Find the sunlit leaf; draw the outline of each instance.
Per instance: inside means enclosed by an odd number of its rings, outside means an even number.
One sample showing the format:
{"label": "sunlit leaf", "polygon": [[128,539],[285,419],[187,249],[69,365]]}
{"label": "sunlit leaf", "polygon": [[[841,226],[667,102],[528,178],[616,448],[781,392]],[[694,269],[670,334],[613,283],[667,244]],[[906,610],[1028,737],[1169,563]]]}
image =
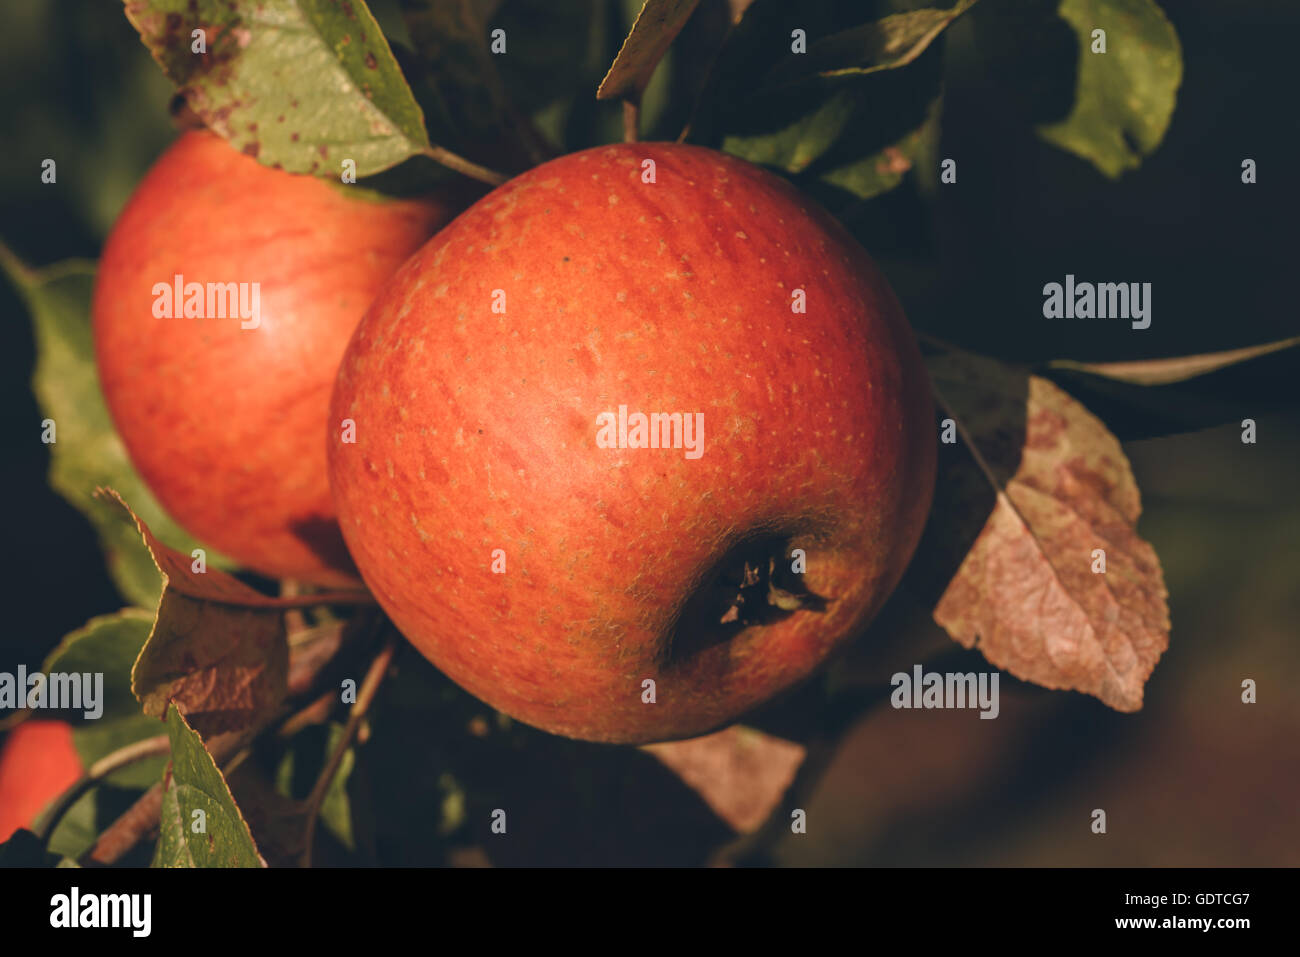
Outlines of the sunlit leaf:
{"label": "sunlit leaf", "polygon": [[[363,0],[328,2],[321,0],[126,0],[126,14],[150,51],[204,123],[243,152],[292,172],[338,176],[343,160],[355,161],[357,176],[383,171],[430,148],[422,114],[383,34]],[[199,37],[199,30],[207,52],[195,52]]]}

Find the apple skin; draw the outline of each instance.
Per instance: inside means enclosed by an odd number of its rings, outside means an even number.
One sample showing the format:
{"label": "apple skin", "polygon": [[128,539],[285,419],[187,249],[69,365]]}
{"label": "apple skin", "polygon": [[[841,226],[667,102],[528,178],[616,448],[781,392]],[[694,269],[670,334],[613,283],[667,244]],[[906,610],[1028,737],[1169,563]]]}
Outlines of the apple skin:
{"label": "apple skin", "polygon": [[[360,322],[338,371],[328,441],[331,485],[345,538],[364,579],[395,624],[426,657],[468,691],[522,721],[557,734],[596,741],[634,743],[696,736],[723,725],[808,676],[841,643],[861,632],[897,583],[915,547],[929,509],[935,473],[935,430],[928,378],[902,309],[870,257],[832,217],[788,184],[744,161],[691,145],[641,143],[602,147],[559,158],[514,179],[480,200],[403,266]],[[732,574],[746,542],[788,568],[793,547],[806,550],[805,588],[826,602],[749,626],[721,626],[718,575]],[[705,452],[692,461],[679,449],[608,449],[596,445],[596,416],[622,405],[645,412],[704,412]],[[792,313],[794,289],[807,292],[807,314]],[[642,183],[642,159],[656,161],[656,183]],[[355,443],[341,442],[343,419],[355,421]],[[505,290],[506,313],[493,313],[493,290]],[[505,574],[491,571],[495,548],[506,553]],[[654,679],[656,703],[643,703],[644,680]]]}
{"label": "apple skin", "polygon": [[[382,202],[347,192],[356,189],[265,167],[208,131],[190,131],[169,148],[141,182],[110,233],[98,271],[92,307],[97,366],[106,402],[135,467],[172,517],[195,538],[264,575],[330,585],[357,584],[356,573],[336,527],[320,437],[336,367],[353,329],[373,297],[401,263],[462,207],[450,193],[414,200]],[[185,318],[178,303],[176,318],[155,318],[153,286],[178,274],[187,282],[258,282],[260,291],[260,328],[243,329],[239,318]]]}
{"label": "apple skin", "polygon": [[43,810],[82,776],[83,766],[73,744],[71,725],[66,722],[30,719],[16,726],[8,735],[0,752],[0,842],[7,841],[19,827],[31,828]]}

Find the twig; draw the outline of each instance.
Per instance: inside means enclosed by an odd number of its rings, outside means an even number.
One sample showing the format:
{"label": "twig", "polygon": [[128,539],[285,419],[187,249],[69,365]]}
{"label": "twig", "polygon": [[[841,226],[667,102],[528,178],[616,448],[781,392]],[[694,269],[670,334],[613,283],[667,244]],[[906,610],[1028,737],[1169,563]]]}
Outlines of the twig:
{"label": "twig", "polygon": [[[291,635],[304,630],[308,627],[302,609],[288,609],[284,614],[287,635]],[[280,597],[297,597],[303,593],[300,583],[291,579],[281,580]]]}
{"label": "twig", "polygon": [[497,186],[507,181],[507,177],[499,173],[474,163],[439,146],[431,145],[424,151],[424,155],[445,166],[464,175],[492,186]]}
{"label": "twig", "polygon": [[335,591],[302,593],[294,595],[283,594],[274,598],[267,596],[267,602],[258,607],[287,609],[304,608],[325,605],[336,605],[350,607],[374,607],[378,604],[370,591]]}
{"label": "twig", "polygon": [[[79,862],[84,866],[113,864],[124,856],[138,843],[158,828],[164,789],[161,782],[153,786],[99,836],[94,846],[82,855]],[[268,728],[298,720],[303,726],[312,722],[305,720],[307,713],[320,704],[318,700],[294,715],[285,704],[255,728],[250,728],[243,734],[220,737],[228,739],[204,744],[215,761],[223,768],[223,774],[246,755],[247,744]],[[385,620],[382,616],[377,616],[373,629],[377,631]],[[165,735],[150,741],[168,741]],[[328,695],[332,698],[338,692],[330,691]],[[102,761],[97,763],[92,772],[101,765]]]}
{"label": "twig", "polygon": [[306,802],[306,827],[301,866],[310,867],[316,824],[326,793],[342,762],[348,748],[355,737],[357,730],[387,671],[397,648],[396,636],[390,631],[384,645],[373,660],[360,688],[343,733]]}
{"label": "twig", "polygon": [[36,835],[43,844],[47,843],[61,819],[78,799],[104,778],[118,770],[138,761],[169,753],[170,741],[166,734],[131,743],[114,751],[94,763],[79,780],[63,793],[52,810],[46,817]]}
{"label": "twig", "polygon": [[304,728],[323,723],[328,717],[338,699],[338,689],[329,689],[307,705],[289,717],[276,731],[276,736],[285,739],[292,737]]}
{"label": "twig", "polygon": [[[350,652],[361,645],[360,639],[364,636],[366,646],[371,645],[380,635],[387,620],[382,614],[365,611],[344,622],[299,633],[297,643],[291,639],[288,696],[290,700],[301,699],[320,686],[320,682],[327,669],[336,667],[344,651]],[[276,732],[281,737],[288,736],[306,726],[324,720],[332,706],[338,699],[336,690],[327,689],[295,714],[285,710],[287,717]],[[332,635],[326,629],[338,628],[338,635]]]}
{"label": "twig", "polygon": [[113,864],[128,853],[137,843],[159,825],[164,789],[161,781],[154,785],[98,837],[93,847],[80,857],[79,863],[83,866]]}

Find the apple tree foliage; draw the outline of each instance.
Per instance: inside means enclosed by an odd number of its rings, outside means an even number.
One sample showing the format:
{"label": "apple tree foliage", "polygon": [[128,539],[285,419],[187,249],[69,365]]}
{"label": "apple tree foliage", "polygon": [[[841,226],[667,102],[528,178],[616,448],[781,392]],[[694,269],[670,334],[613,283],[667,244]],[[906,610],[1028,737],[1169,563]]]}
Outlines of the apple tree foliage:
{"label": "apple tree foliage", "polygon": [[[405,193],[459,175],[493,183],[556,155],[629,136],[682,140],[727,151],[782,174],[853,225],[864,207],[911,179],[923,196],[940,188],[940,138],[945,116],[945,47],[953,30],[975,37],[989,73],[1031,103],[1041,90],[1063,90],[1069,107],[1034,127],[1042,139],[1115,179],[1158,149],[1175,111],[1183,67],[1178,37],[1155,0],[860,0],[405,0],[368,5],[364,0],[125,0],[125,15],[176,91],[175,122],[205,125],[262,164],[334,179],[345,157],[370,188]],[[193,542],[170,520],[132,469],[98,392],[88,320],[93,263],[75,261],[33,271],[0,246],[0,264],[28,308],[39,352],[33,387],[43,414],[59,423],[48,482],[95,526],[112,578],[129,608],[94,619],[59,643],[44,668],[104,672],[109,691],[104,719],[76,724],[74,740],[86,766],[164,734],[171,760],[155,755],[110,772],[44,827],[39,848],[23,833],[4,852],[36,861],[131,861],[159,866],[259,866],[310,862],[415,864],[484,862],[482,830],[508,787],[504,767],[531,769],[555,783],[511,812],[535,821],[580,817],[615,792],[630,808],[621,832],[570,835],[573,858],[660,838],[636,832],[636,805],[678,807],[681,841],[726,855],[757,839],[780,799],[819,770],[818,747],[881,697],[838,665],[798,700],[820,702],[821,724],[768,733],[741,725],[696,741],[618,750],[559,739],[520,726],[464,694],[401,644],[364,594],[311,592],[239,576],[215,553],[196,575]],[[1159,558],[1139,534],[1140,494],[1119,441],[1085,402],[1147,414],[1152,430],[1193,427],[1197,409],[1158,390],[1297,343],[1293,340],[1226,353],[1120,363],[1057,361],[1033,367],[954,348],[919,332],[929,356],[943,445],[934,515],[908,578],[951,638],[1027,682],[1088,692],[1120,711],[1140,708],[1144,683],[1168,644],[1170,624]],[[1105,583],[1075,559],[1097,539],[1108,543]],[[1065,56],[1043,57],[1038,40],[1047,33],[1068,37]],[[1097,24],[1109,25],[1107,60],[1093,56]],[[1133,662],[1121,680],[1108,665],[1118,658]]]}

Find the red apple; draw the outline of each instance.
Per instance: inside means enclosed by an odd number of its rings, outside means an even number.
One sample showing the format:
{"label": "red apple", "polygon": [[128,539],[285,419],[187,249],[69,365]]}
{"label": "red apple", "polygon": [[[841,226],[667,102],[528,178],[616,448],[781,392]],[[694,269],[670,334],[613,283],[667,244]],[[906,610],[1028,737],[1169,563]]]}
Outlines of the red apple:
{"label": "red apple", "polygon": [[81,760],[74,747],[71,727],[67,722],[29,719],[15,727],[8,735],[0,752],[0,842],[8,840],[19,827],[32,828],[44,808],[77,781],[83,773]]}
{"label": "red apple", "polygon": [[[482,198],[402,267],[360,322],[342,362],[332,401],[329,443],[331,485],[345,539],[367,584],[407,639],[461,686],[513,717],[558,734],[613,743],[692,737],[719,726],[806,677],[839,645],[862,630],[897,582],[918,540],[929,506],[935,471],[935,432],[927,376],[902,310],[871,258],[830,216],[788,184],[751,164],[713,151],[676,144],[634,144],[595,148],[543,164]],[[684,413],[680,434],[660,434],[659,448],[640,447],[637,413]],[[703,446],[692,451],[684,427],[703,415]]]}
{"label": "red apple", "polygon": [[[358,189],[265,167],[205,130],[185,133],[156,163],[133,194],[106,243],[94,292],[93,317],[97,364],[107,404],[133,462],[168,512],[194,537],[265,575],[329,584],[356,583],[355,572],[339,535],[331,502],[320,435],[336,368],[350,334],[372,298],[401,263],[456,213],[447,195],[414,201],[379,201]],[[247,319],[236,314],[236,293],[243,293]],[[209,284],[246,284],[219,288],[209,300]]]}

